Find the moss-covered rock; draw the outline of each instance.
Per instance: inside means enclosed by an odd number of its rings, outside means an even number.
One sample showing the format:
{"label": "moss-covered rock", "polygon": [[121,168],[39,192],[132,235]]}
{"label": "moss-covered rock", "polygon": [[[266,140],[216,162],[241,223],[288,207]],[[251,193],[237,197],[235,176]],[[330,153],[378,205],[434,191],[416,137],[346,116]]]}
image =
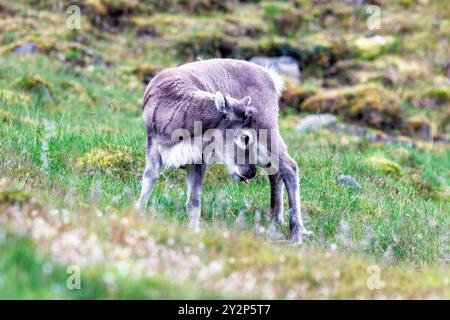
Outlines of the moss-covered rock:
{"label": "moss-covered rock", "polygon": [[13,83],[13,87],[32,93],[38,93],[42,95],[46,99],[53,99],[52,88],[49,82],[48,82],[39,76],[33,75],[24,75],[18,79]]}
{"label": "moss-covered rock", "polygon": [[353,85],[365,83],[375,81],[381,80],[379,71],[374,66],[373,62],[360,59],[346,59],[342,60],[339,60],[332,66],[326,69],[325,72],[326,81],[329,83],[335,81],[335,86],[348,85]]}
{"label": "moss-covered rock", "polygon": [[383,12],[381,19],[381,23],[383,30],[388,30],[393,33],[397,34],[412,34],[421,28],[420,23],[420,12],[413,12],[409,10],[403,10],[395,13],[395,14]]}
{"label": "moss-covered rock", "polygon": [[145,0],[140,2],[140,8],[141,12],[150,13],[162,11],[177,12],[187,12],[192,14],[207,13],[205,12],[217,11],[230,12],[234,9],[235,1],[231,0],[186,0],[182,1],[164,0]]}
{"label": "moss-covered rock", "polygon": [[374,66],[376,69],[383,73],[384,77],[388,79],[393,84],[399,83],[414,82],[420,80],[427,74],[428,70],[427,66],[422,62],[416,59],[405,59],[400,56],[396,55],[386,55],[388,56],[381,57],[375,61]]}
{"label": "moss-covered rock", "polygon": [[435,87],[428,88],[423,92],[422,97],[422,98],[427,99],[431,99],[437,104],[441,104],[446,102],[450,102],[450,84],[449,86]]}
{"label": "moss-covered rock", "polygon": [[276,36],[266,36],[256,40],[250,39],[237,39],[235,51],[233,57],[248,59],[255,56],[289,56],[294,58],[299,62],[302,71],[310,75],[319,75],[338,61],[347,57],[349,52],[343,41],[332,34],[326,34],[320,33],[301,38],[299,41],[284,37]]}
{"label": "moss-covered rock", "polygon": [[355,55],[362,58],[367,59],[372,59],[380,55],[388,52],[395,47],[396,41],[394,37],[390,36],[382,36],[379,35],[371,37],[361,37],[356,39],[351,43],[351,47]]}
{"label": "moss-covered rock", "polygon": [[410,117],[406,120],[406,131],[409,135],[416,136],[420,137],[424,139],[430,139],[432,136],[432,127],[430,122],[425,118],[421,116],[417,115]]}
{"label": "moss-covered rock", "polygon": [[377,85],[370,84],[368,85],[363,85],[338,89],[324,90],[306,99],[300,106],[301,110],[312,112],[325,112],[337,114],[348,120],[363,123],[375,128],[382,129],[392,129],[401,128],[403,124],[404,111],[401,107],[400,102],[397,96],[391,92]]}
{"label": "moss-covered rock", "polygon": [[349,51],[344,42],[341,38],[332,33],[316,33],[301,39],[299,45],[299,59],[303,70],[307,71],[310,68],[320,68],[327,69],[338,61],[347,57],[349,53]]}
{"label": "moss-covered rock", "polygon": [[275,36],[265,36],[255,40],[246,38],[237,40],[237,51],[236,56],[241,57],[245,59],[249,59],[255,56],[290,56],[295,58],[298,60],[300,56],[300,51],[298,47],[294,41],[286,38]]}
{"label": "moss-covered rock", "polygon": [[305,20],[304,13],[299,9],[295,7],[293,3],[287,2],[268,2],[263,4],[264,18],[270,23],[272,28],[275,33],[282,35],[289,35],[294,33],[298,31]]}
{"label": "moss-covered rock", "polygon": [[82,3],[90,9],[96,14],[99,15],[104,16],[108,14],[108,8],[104,1],[100,0],[83,0]]}
{"label": "moss-covered rock", "polygon": [[19,188],[11,187],[4,178],[3,180],[0,180],[0,204],[22,204],[27,202],[30,200],[30,196],[25,192]]}
{"label": "moss-covered rock", "polygon": [[226,35],[221,30],[210,31],[198,31],[194,30],[186,34],[182,34],[177,37],[174,45],[179,53],[188,60],[194,60],[198,57],[219,57],[226,58],[235,56],[236,40]]}
{"label": "moss-covered rock", "polygon": [[337,24],[344,29],[349,27],[354,28],[357,21],[353,21],[352,16],[359,15],[361,14],[361,7],[344,2],[316,1],[306,1],[298,0],[297,3],[301,10],[308,12],[309,21],[312,25],[314,29],[320,28],[323,29],[335,29]]}
{"label": "moss-covered rock", "polygon": [[27,36],[8,44],[4,46],[0,47],[0,54],[8,54],[12,53],[19,48],[28,45],[33,46],[34,50],[43,53],[48,53],[55,48],[55,44],[54,39],[50,38],[45,38],[33,36]]}
{"label": "moss-covered rock", "polygon": [[147,83],[159,72],[159,68],[151,64],[138,64],[140,65],[136,65],[126,66],[122,68],[121,67],[121,72],[129,73],[134,75],[142,82]]}
{"label": "moss-covered rock", "polygon": [[123,147],[116,147],[118,148],[96,149],[91,151],[79,159],[79,165],[82,170],[87,173],[92,174],[99,172],[121,177],[125,177],[133,172],[140,164],[134,159],[130,149]]}
{"label": "moss-covered rock", "polygon": [[16,105],[14,104],[22,105],[27,104],[31,102],[31,98],[28,94],[11,90],[0,90],[0,101],[3,102],[8,105]]}
{"label": "moss-covered rock", "polygon": [[235,10],[230,14],[225,17],[224,32],[231,35],[242,37],[250,37],[254,39],[270,32],[270,27],[264,18],[264,14],[262,10],[258,10],[253,6],[243,6],[238,9],[240,10]]}
{"label": "moss-covered rock", "polygon": [[280,108],[284,109],[285,108],[292,108],[295,110],[299,110],[302,103],[307,99],[312,96],[313,96],[319,92],[319,87],[308,83],[303,83],[299,85],[295,84],[291,81],[286,81],[286,90],[284,90],[280,103]]}
{"label": "moss-covered rock", "polygon": [[402,169],[399,164],[383,156],[372,156],[367,159],[366,160],[367,165],[373,169],[386,175],[389,175],[398,178],[402,175]]}
{"label": "moss-covered rock", "polygon": [[[132,16],[127,19],[127,23],[137,28],[138,35],[163,36],[179,35],[179,34],[192,29],[202,29],[199,21],[192,17],[179,14],[175,15],[160,13],[149,16]],[[208,29],[210,26],[203,26],[203,29]]]}
{"label": "moss-covered rock", "polygon": [[230,0],[221,1],[217,0],[190,0],[184,1],[162,0],[146,0],[142,1],[132,0],[83,0],[79,2],[93,23],[107,28],[120,26],[127,22],[130,16],[145,15],[150,15],[162,12],[179,13],[179,12],[195,14],[215,10],[229,12],[233,10],[234,5],[234,1]]}

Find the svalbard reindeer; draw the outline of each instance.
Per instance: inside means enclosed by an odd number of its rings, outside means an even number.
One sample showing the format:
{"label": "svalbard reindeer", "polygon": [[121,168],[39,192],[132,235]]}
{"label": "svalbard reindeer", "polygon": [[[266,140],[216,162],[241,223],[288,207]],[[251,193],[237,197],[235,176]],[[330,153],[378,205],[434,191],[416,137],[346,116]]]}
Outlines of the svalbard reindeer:
{"label": "svalbard reindeer", "polygon": [[[200,217],[202,183],[210,156],[204,152],[212,142],[216,140],[218,131],[223,137],[231,137],[231,139],[224,138],[225,151],[214,149],[214,157],[224,160],[231,176],[236,180],[247,182],[256,175],[256,165],[262,167],[267,173],[271,189],[271,194],[269,218],[283,224],[283,183],[286,187],[290,211],[290,227],[289,242],[299,243],[308,232],[303,225],[300,208],[299,185],[297,164],[288,154],[286,146],[279,132],[278,123],[278,102],[284,84],[276,72],[245,61],[229,59],[212,59],[190,63],[180,66],[163,70],[150,82],[145,92],[143,102],[143,117],[147,132],[146,166],[143,174],[141,195],[136,205],[137,210],[142,210],[163,168],[175,168],[184,167],[187,171],[188,198],[186,206],[191,226],[198,229]],[[261,131],[267,134],[267,143],[263,144],[259,137]],[[214,130],[214,139],[204,138],[207,132]],[[235,155],[244,154],[244,161]],[[253,151],[258,151],[252,162]]]}

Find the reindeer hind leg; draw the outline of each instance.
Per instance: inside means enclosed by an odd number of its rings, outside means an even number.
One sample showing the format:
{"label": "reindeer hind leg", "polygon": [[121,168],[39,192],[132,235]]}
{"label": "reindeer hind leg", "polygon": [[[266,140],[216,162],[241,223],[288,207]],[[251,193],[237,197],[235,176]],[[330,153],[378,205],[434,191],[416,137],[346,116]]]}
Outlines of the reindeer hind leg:
{"label": "reindeer hind leg", "polygon": [[159,177],[161,170],[162,165],[161,161],[161,157],[158,151],[157,146],[155,142],[151,140],[150,136],[148,136],[147,141],[147,145],[146,164],[144,172],[142,177],[140,197],[135,206],[136,210],[140,211],[144,209],[147,203],[149,195],[153,189],[155,184]]}

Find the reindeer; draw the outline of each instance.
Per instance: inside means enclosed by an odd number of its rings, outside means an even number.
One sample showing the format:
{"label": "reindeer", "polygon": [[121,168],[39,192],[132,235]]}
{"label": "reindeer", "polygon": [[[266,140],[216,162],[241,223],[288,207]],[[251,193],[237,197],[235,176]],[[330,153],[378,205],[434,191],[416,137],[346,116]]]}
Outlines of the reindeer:
{"label": "reindeer", "polygon": [[[257,174],[256,166],[261,167],[268,176],[271,197],[270,204],[269,219],[283,225],[283,183],[286,187],[290,211],[290,223],[289,242],[294,243],[301,243],[304,236],[309,234],[303,224],[301,217],[298,172],[297,164],[289,155],[285,144],[279,132],[278,123],[279,110],[278,102],[285,83],[274,70],[261,67],[246,61],[230,59],[212,59],[194,62],[163,70],[152,79],[145,91],[143,101],[143,117],[147,133],[146,164],[142,179],[142,190],[136,205],[136,210],[143,210],[150,194],[163,168],[185,168],[187,172],[187,182],[188,196],[186,207],[191,227],[198,229],[200,220],[202,184],[205,172],[212,158],[224,161],[232,178],[247,183]],[[212,130],[214,138],[226,135],[225,148],[210,149],[212,139],[205,138],[205,134]],[[258,132],[265,131],[271,144],[264,145],[258,138]],[[206,148],[210,150],[209,154],[205,153]],[[244,154],[237,158],[236,154]]]}

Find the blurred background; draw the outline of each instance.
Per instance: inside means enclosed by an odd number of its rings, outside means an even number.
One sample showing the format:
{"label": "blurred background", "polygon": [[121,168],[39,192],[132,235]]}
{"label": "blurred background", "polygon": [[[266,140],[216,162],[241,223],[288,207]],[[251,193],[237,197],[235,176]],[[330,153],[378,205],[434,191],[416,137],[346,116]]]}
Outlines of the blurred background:
{"label": "blurred background", "polygon": [[122,83],[131,90],[140,90],[161,69],[194,60],[215,57],[251,60],[262,65],[276,65],[288,82],[288,88],[280,105],[290,111],[327,112],[336,114],[347,120],[385,131],[395,130],[401,134],[428,139],[447,139],[449,119],[449,78],[450,74],[449,47],[449,10],[446,1],[434,0],[365,1],[361,0],[321,1],[221,1],[209,0],[137,1],[133,0],[29,1],[12,2],[3,0],[0,11],[2,20],[1,53],[14,55],[28,53],[43,54],[60,61],[76,73],[84,73],[97,66],[113,70]]}

